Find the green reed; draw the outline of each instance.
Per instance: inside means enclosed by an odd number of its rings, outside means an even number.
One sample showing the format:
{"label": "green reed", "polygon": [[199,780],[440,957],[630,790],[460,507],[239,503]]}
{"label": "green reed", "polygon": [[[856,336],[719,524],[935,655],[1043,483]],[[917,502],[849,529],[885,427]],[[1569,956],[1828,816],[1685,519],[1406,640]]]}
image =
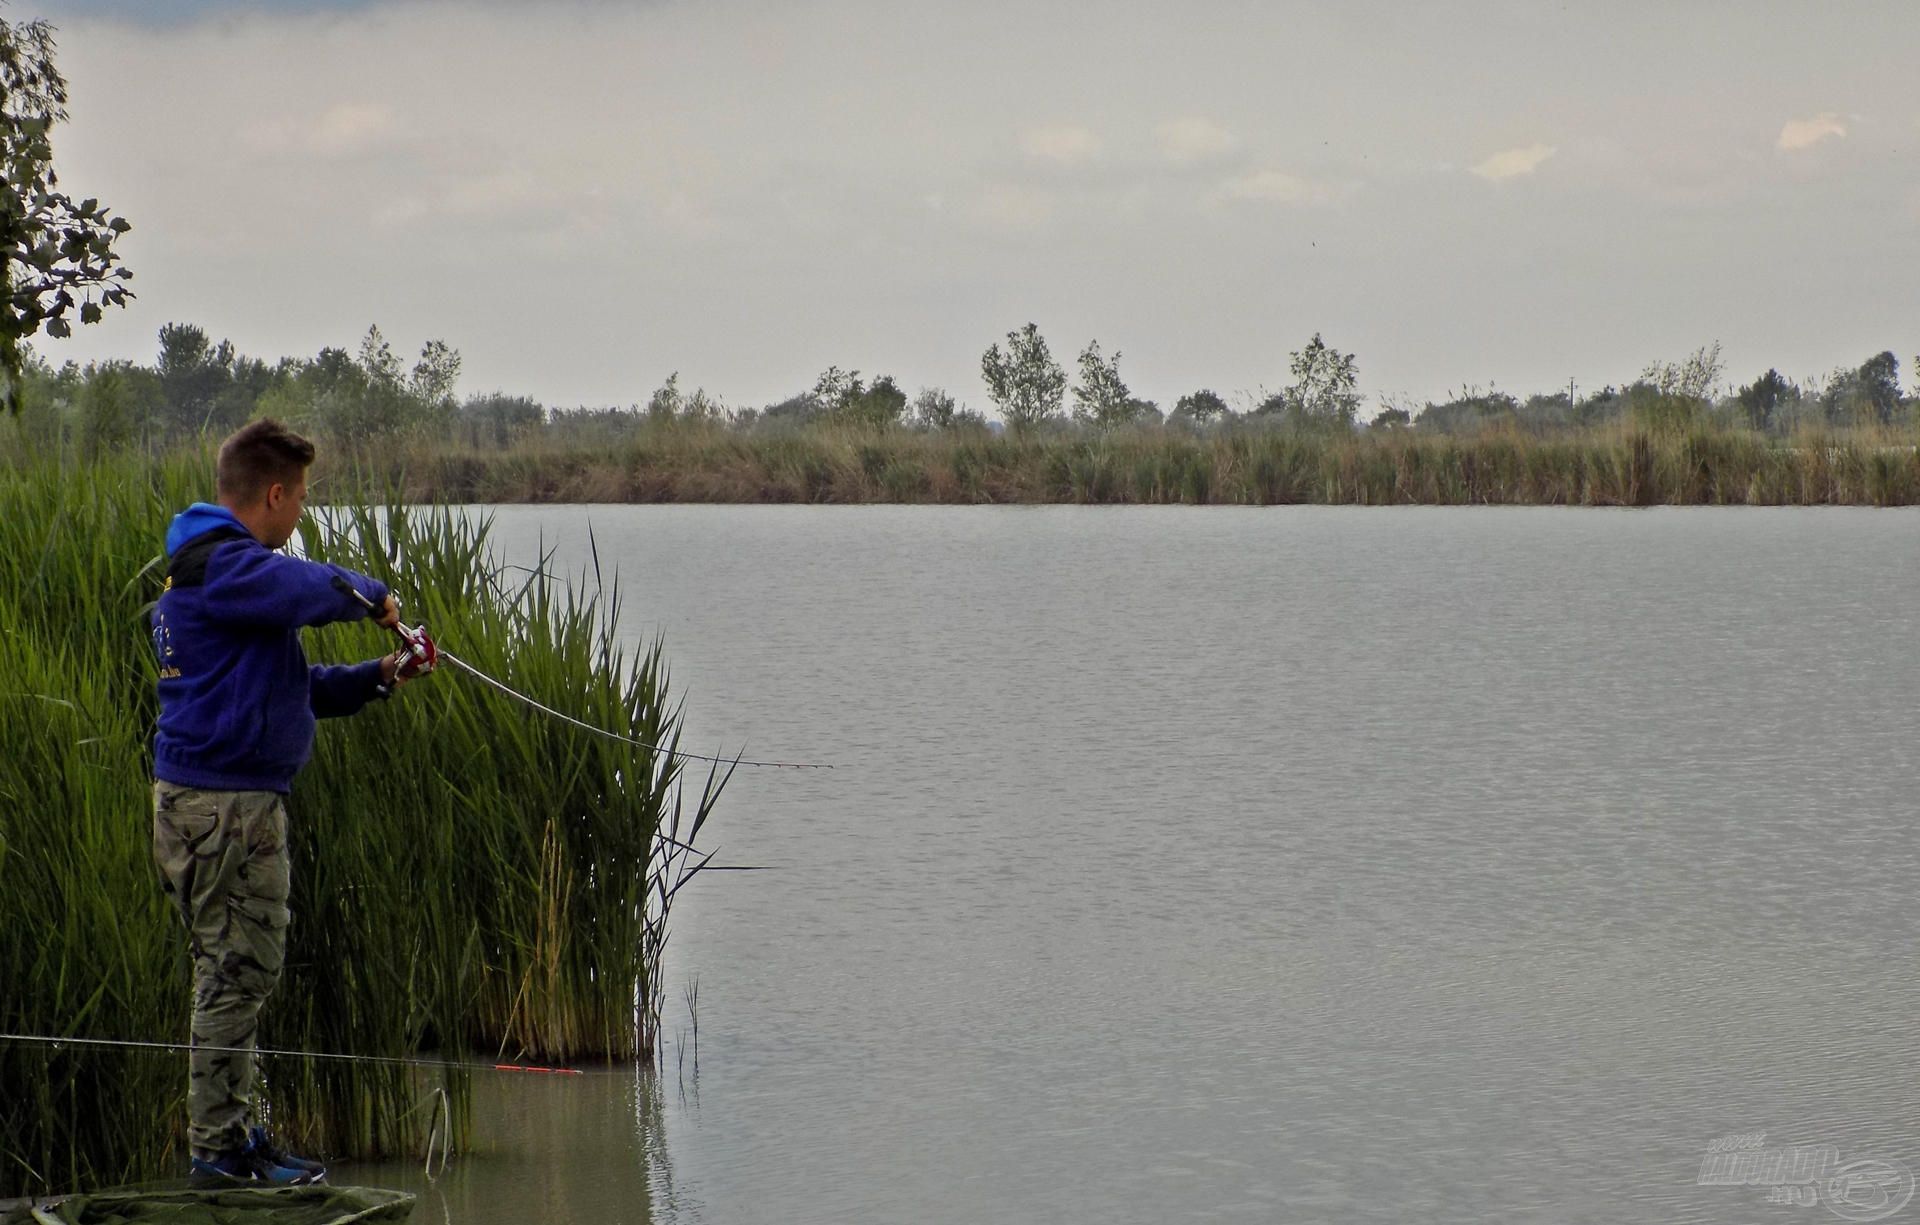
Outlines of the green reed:
{"label": "green reed", "polygon": [[[289,798],[296,887],[285,977],[262,1015],[262,1046],[377,1056],[652,1061],[658,1040],[658,955],[666,933],[658,887],[669,867],[659,833],[678,827],[681,841],[713,810],[725,775],[682,780],[678,760],[565,727],[448,668],[351,719],[323,721],[312,761]],[[170,515],[212,487],[207,457],[188,454],[155,466],[127,459],[76,469],[23,457],[0,462],[0,922],[0,1032],[180,1043],[186,1039],[189,971],[179,921],[165,907],[151,861],[150,741],[156,704],[145,614],[160,589],[160,542]],[[590,723],[672,748],[680,730],[658,641],[631,657],[614,637],[621,592],[609,575],[556,575],[547,560],[509,584],[489,553],[487,523],[444,509],[408,510],[392,505],[322,508],[302,526],[304,552],[384,578],[446,646],[479,668]],[[184,1161],[185,1054],[0,1042],[0,1196],[174,1174]],[[422,1075],[399,1067],[272,1056],[262,1060],[274,1125],[293,1140],[334,1156],[369,1156],[417,1148],[429,1122]],[[314,662],[347,662],[390,650],[392,639],[364,621],[307,634]],[[461,1104],[465,1080],[452,1069],[441,1080]]]}
{"label": "green reed", "polygon": [[590,447],[538,436],[497,451],[418,443],[365,456],[375,480],[399,483],[411,500],[460,502],[1169,503],[1266,505],[1298,503],[1642,506],[1660,504],[1850,504],[1888,506],[1920,503],[1920,461],[1911,429],[1812,431],[1784,440],[1736,428],[1702,425],[1650,430],[1623,423],[1583,431],[1538,435],[1503,428],[1468,437],[1411,431],[1299,432],[1239,424],[1202,435],[1169,428],[1043,430],[1019,437],[971,429],[942,434],[824,422],[802,427],[742,429],[711,421],[646,421]]}

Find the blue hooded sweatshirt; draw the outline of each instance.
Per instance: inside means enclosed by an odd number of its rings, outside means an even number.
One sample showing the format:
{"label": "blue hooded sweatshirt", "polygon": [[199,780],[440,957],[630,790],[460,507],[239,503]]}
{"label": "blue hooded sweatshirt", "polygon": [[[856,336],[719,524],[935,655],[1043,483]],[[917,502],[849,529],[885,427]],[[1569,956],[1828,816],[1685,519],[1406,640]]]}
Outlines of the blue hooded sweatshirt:
{"label": "blue hooded sweatshirt", "polygon": [[168,573],[165,587],[150,618],[159,671],[159,717],[155,745],[155,777],[179,785],[219,790],[267,790],[285,793],[311,753],[317,717],[351,715],[380,693],[380,661],[334,667],[308,667],[299,636],[300,627],[363,618],[366,608],[332,584],[340,576],[378,606],[389,592],[380,581],[342,568],[294,558],[264,546],[226,508],[198,502],[174,518],[167,535]]}

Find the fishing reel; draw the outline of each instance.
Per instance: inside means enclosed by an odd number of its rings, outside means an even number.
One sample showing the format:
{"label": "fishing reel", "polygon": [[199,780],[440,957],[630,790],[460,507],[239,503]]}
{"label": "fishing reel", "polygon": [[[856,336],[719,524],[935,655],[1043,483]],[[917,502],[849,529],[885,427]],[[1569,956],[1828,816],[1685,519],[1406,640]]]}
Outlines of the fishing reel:
{"label": "fishing reel", "polygon": [[[402,644],[394,653],[396,681],[409,680],[433,671],[438,664],[439,652],[424,623],[410,628],[402,621],[392,627]],[[398,596],[390,596],[397,612],[400,606]]]}
{"label": "fishing reel", "polygon": [[411,679],[433,671],[437,667],[439,656],[438,648],[427,630],[427,625],[423,624],[410,628],[403,624],[397,625],[394,630],[403,643],[394,654],[396,664],[395,679]]}
{"label": "fishing reel", "polygon": [[[393,628],[402,645],[392,654],[395,665],[395,682],[412,679],[433,671],[439,662],[439,651],[424,623],[413,628],[398,622]],[[376,612],[375,604],[343,577],[334,576],[332,587],[355,600],[370,613]],[[396,610],[401,606],[398,598],[390,595]],[[391,686],[383,685],[380,690],[384,694],[391,692]]]}

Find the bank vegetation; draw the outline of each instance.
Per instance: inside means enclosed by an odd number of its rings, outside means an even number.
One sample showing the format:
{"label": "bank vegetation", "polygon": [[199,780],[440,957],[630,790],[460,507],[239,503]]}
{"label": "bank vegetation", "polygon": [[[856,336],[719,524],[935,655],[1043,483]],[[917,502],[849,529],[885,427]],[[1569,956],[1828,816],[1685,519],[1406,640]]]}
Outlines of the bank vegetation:
{"label": "bank vegetation", "polygon": [[[261,1016],[264,1048],[426,1062],[429,1068],[275,1055],[262,1061],[271,1120],[292,1148],[340,1158],[419,1152],[444,1087],[453,1124],[461,1126],[465,1062],[651,1061],[657,1052],[667,897],[696,861],[679,848],[712,810],[725,778],[673,758],[538,718],[498,691],[448,668],[349,719],[326,721],[290,799],[294,892],[285,975]],[[151,855],[151,755],[156,667],[145,617],[162,584],[161,541],[171,514],[212,489],[208,457],[188,454],[155,463],[124,457],[74,466],[53,455],[0,460],[0,931],[0,1035],[0,1074],[0,1198],[180,1175],[186,1164],[185,1051],[87,1045],[91,1042],[186,1043],[191,980],[183,927],[164,904]],[[632,655],[614,637],[620,595],[612,574],[503,571],[490,554],[485,521],[445,510],[403,511],[392,504],[337,503],[302,525],[305,552],[385,579],[445,645],[482,670],[598,726],[671,748],[680,728],[659,643]],[[309,632],[306,646],[316,663],[365,659],[393,644],[363,621]]]}
{"label": "bank vegetation", "polygon": [[982,382],[1000,416],[990,420],[937,387],[909,396],[893,378],[829,366],[805,391],[761,407],[733,407],[670,376],[642,405],[558,410],[503,392],[458,398],[459,352],[430,340],[409,369],[375,327],[353,352],[328,348],[312,359],[253,360],[189,324],[163,327],[156,363],[29,364],[19,416],[0,419],[0,452],[78,465],[109,455],[202,454],[215,439],[252,416],[273,415],[325,441],[327,497],[391,490],[412,503],[580,502],[993,503],[1744,505],[1909,505],[1920,499],[1920,400],[1903,392],[1892,352],[1798,383],[1770,369],[1743,386],[1726,385],[1718,345],[1648,367],[1624,386],[1519,397],[1475,388],[1421,406],[1383,407],[1362,423],[1356,359],[1315,337],[1290,355],[1284,384],[1230,398],[1204,388],[1179,398],[1170,411],[1134,395],[1121,375],[1118,355],[1089,342],[1071,379],[1031,323],[982,355]]}

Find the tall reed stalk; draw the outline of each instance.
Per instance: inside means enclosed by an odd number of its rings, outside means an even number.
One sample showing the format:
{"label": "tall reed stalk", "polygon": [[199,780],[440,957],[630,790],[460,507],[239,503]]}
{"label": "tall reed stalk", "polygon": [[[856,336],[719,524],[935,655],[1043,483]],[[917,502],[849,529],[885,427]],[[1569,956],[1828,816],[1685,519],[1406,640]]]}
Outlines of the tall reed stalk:
{"label": "tall reed stalk", "polygon": [[[547,721],[467,676],[442,672],[351,719],[323,722],[313,758],[290,798],[295,887],[286,974],[263,1014],[262,1046],[360,1055],[652,1060],[657,1047],[657,965],[665,909],[648,896],[667,867],[663,828],[705,821],[726,778],[711,771],[683,791],[678,760]],[[179,922],[164,906],[151,860],[150,746],[154,675],[144,615],[159,590],[160,541],[170,515],[211,488],[211,466],[201,454],[152,465],[126,459],[68,471],[34,459],[0,465],[0,924],[0,1033],[184,1042],[189,974]],[[557,583],[548,563],[506,585],[488,554],[486,522],[443,509],[350,505],[311,515],[300,540],[306,553],[385,578],[447,646],[478,667],[591,723],[671,748],[680,734],[659,643],[630,659],[614,638],[621,592],[596,571]],[[161,1176],[183,1165],[185,1055],[0,1041],[0,1196]],[[274,1123],[290,1139],[338,1157],[406,1151],[426,1130],[418,1076],[401,1067],[270,1056],[262,1061]],[[309,633],[308,652],[317,662],[367,658],[393,645],[363,622]]]}

